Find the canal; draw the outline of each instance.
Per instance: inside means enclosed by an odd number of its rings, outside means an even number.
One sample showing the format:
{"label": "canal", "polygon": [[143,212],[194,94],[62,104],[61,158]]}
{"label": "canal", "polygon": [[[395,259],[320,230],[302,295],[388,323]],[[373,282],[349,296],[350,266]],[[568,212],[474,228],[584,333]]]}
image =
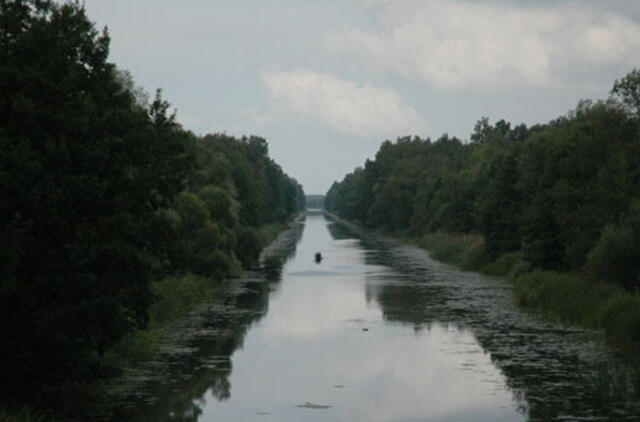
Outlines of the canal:
{"label": "canal", "polygon": [[[226,292],[193,317],[173,327],[179,335],[175,343],[165,351],[162,362],[152,362],[129,375],[140,381],[134,387],[115,389],[108,398],[118,411],[110,416],[117,420],[244,421],[455,421],[588,420],[638,420],[640,413],[637,370],[612,355],[598,333],[559,325],[517,308],[509,282],[459,270],[432,260],[425,251],[363,232],[332,220],[320,212],[310,212],[269,249],[264,260],[267,270],[252,278],[231,282]],[[323,259],[315,262],[318,251]]]}

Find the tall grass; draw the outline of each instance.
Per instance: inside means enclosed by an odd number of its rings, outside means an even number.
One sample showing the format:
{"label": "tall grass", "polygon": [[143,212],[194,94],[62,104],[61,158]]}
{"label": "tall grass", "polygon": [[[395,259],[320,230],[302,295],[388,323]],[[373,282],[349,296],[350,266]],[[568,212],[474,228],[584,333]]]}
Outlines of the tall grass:
{"label": "tall grass", "polygon": [[475,248],[483,250],[484,241],[481,235],[461,234],[453,234],[442,232],[436,232],[425,235],[418,243],[419,246],[429,251],[432,257],[443,262],[460,265],[465,263],[465,257],[468,259],[475,254],[471,251]]}
{"label": "tall grass", "polygon": [[578,275],[568,274],[546,271],[535,271],[530,274],[518,277],[516,281],[516,293],[519,301],[522,305],[542,309],[561,320],[592,328],[603,329],[608,341],[622,352],[629,355],[640,356],[640,295],[630,293],[613,284],[588,280]]}
{"label": "tall grass", "polygon": [[609,343],[616,348],[629,356],[640,357],[640,295],[630,293],[614,283],[591,280],[580,274],[562,273],[552,271],[532,270],[530,264],[523,260],[519,252],[507,253],[490,262],[485,250],[482,236],[437,232],[425,236],[415,243],[427,250],[435,259],[459,266],[466,270],[473,270],[494,276],[506,276],[515,283],[515,294],[520,306],[534,308],[544,312],[548,317],[567,323],[603,330]]}
{"label": "tall grass", "polygon": [[[137,362],[151,359],[156,355],[167,334],[164,329],[167,323],[180,319],[193,310],[196,306],[209,300],[215,295],[217,283],[214,279],[188,273],[183,275],[166,277],[152,284],[155,301],[151,306],[149,312],[149,323],[146,330],[135,330],[129,333],[107,351],[104,357],[106,364],[115,367],[123,367]],[[262,247],[270,243],[286,228],[286,224],[276,223],[263,226],[257,231]],[[231,271],[239,274],[242,269],[238,266],[237,270]]]}
{"label": "tall grass", "polygon": [[104,359],[110,366],[121,367],[137,362],[151,359],[156,354],[166,335],[162,327],[167,323],[176,320],[186,315],[193,310],[195,306],[213,297],[215,290],[215,281],[210,278],[189,274],[167,277],[154,283],[152,289],[156,300],[149,309],[149,324],[147,330],[134,330],[126,335],[106,352]]}
{"label": "tall grass", "polygon": [[271,224],[265,225],[258,230],[258,234],[261,244],[263,247],[269,244],[276,239],[279,234],[286,228],[286,225],[282,223],[275,223]]}

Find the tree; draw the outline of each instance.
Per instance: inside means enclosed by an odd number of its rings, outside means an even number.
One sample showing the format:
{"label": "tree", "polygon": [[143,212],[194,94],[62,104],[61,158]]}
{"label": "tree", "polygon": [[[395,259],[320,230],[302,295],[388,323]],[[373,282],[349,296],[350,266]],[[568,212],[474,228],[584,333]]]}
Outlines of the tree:
{"label": "tree", "polygon": [[0,155],[0,236],[3,240],[0,268],[0,331],[4,337],[0,345],[1,370],[0,393],[6,396],[41,393],[69,382],[101,375],[100,354],[131,329],[144,327],[152,297],[149,287],[158,261],[149,231],[156,211],[170,204],[182,187],[188,167],[187,144],[192,141],[172,119],[159,95],[150,110],[140,107],[133,93],[123,86],[115,66],[107,61],[110,40],[106,31],[97,32],[79,3],[58,4],[50,1],[21,0],[1,3],[0,50]]}
{"label": "tree", "polygon": [[611,91],[612,96],[620,101],[627,111],[635,118],[640,117],[640,70],[636,69],[632,69],[625,77],[620,80],[616,80]]}

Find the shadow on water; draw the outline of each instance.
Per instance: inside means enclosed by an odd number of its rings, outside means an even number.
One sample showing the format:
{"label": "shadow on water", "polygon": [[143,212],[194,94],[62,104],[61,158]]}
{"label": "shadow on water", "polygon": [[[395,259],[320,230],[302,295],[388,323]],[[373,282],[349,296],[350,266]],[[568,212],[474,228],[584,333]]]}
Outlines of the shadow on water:
{"label": "shadow on water", "polygon": [[295,222],[263,251],[260,260],[260,268],[243,279],[229,280],[212,301],[189,317],[179,321],[167,329],[173,333],[171,341],[163,347],[158,360],[144,363],[128,371],[120,381],[99,392],[101,399],[88,398],[94,402],[88,409],[79,410],[76,406],[73,420],[154,421],[168,420],[185,421],[197,421],[209,396],[215,400],[224,401],[231,397],[231,386],[229,379],[233,368],[231,356],[238,348],[242,348],[247,331],[267,313],[270,294],[277,289],[284,264],[295,256],[296,246],[302,237],[304,226],[304,217]]}
{"label": "shadow on water", "polygon": [[368,274],[365,292],[367,301],[377,301],[386,321],[411,325],[416,332],[431,329],[432,324],[453,324],[457,330],[469,331],[494,364],[503,374],[520,411],[533,420],[640,420],[640,373],[638,366],[617,358],[602,342],[602,336],[592,331],[556,325],[533,314],[528,314],[517,308],[510,283],[476,274],[462,271],[430,259],[424,251],[389,240],[334,221],[327,225],[334,240],[357,239],[364,252],[366,264],[391,269]]}
{"label": "shadow on water", "polygon": [[[355,249],[365,262],[339,263],[331,267],[290,263],[284,280],[295,280],[281,291],[303,293],[313,286],[348,287],[360,298],[359,284],[350,284],[349,276],[363,272],[364,293],[367,304],[380,309],[385,324],[411,327],[410,338],[435,334],[441,339],[449,332],[463,333],[451,341],[473,341],[479,354],[488,356],[487,362],[499,370],[520,414],[531,420],[637,420],[640,416],[640,378],[637,371],[611,354],[603,344],[599,333],[555,325],[516,308],[510,283],[459,270],[432,260],[424,251],[328,220],[326,226],[335,245]],[[232,354],[243,347],[247,332],[264,317],[280,286],[283,266],[296,255],[296,246],[303,238],[304,220],[299,220],[262,253],[260,270],[244,279],[230,281],[215,298],[198,312],[169,328],[176,336],[163,350],[158,361],[144,363],[126,374],[125,381],[111,387],[100,404],[76,418],[84,420],[191,421],[207,419],[207,409],[219,402],[229,405],[243,395],[241,385],[237,383],[233,400],[231,382],[242,370],[242,359],[232,379]],[[381,325],[366,334],[359,328],[329,346],[327,337],[319,344],[324,352],[313,356],[310,348],[305,356],[287,355],[290,363],[326,356],[351,344],[368,341],[371,348],[384,331]],[[328,303],[315,296],[310,304],[317,303],[318,309],[303,308],[301,313],[285,314],[301,320],[308,316],[311,328],[319,328],[314,318],[327,319],[324,306],[333,302],[333,296],[327,296]],[[316,213],[311,213],[307,242],[326,227]],[[303,263],[323,246],[309,242],[298,251]],[[311,412],[328,411],[327,403],[302,405],[288,404],[289,411],[309,408]],[[247,382],[272,386],[269,379],[255,380],[260,375],[249,371]],[[465,343],[434,356],[458,352],[474,345]],[[402,338],[380,337],[383,347]],[[307,394],[310,387],[296,383],[292,388]],[[343,256],[341,251],[328,249],[327,258]],[[405,360],[422,359],[419,349]],[[357,392],[354,384],[339,392]],[[346,290],[325,290],[334,294],[346,294]],[[255,351],[246,359],[255,359],[262,351]],[[284,304],[279,299],[272,315]],[[246,409],[247,403],[240,400],[236,405]],[[260,409],[256,416],[271,417]],[[477,371],[485,370],[479,358]],[[290,329],[289,320],[284,319],[284,327]],[[260,397],[267,395],[264,390],[257,390]],[[366,350],[375,358],[375,349]],[[303,299],[292,298],[296,305]],[[463,386],[455,384],[454,388],[464,390]],[[464,420],[475,420],[471,414]],[[455,379],[464,383],[464,376]],[[307,327],[303,321],[297,327]]]}

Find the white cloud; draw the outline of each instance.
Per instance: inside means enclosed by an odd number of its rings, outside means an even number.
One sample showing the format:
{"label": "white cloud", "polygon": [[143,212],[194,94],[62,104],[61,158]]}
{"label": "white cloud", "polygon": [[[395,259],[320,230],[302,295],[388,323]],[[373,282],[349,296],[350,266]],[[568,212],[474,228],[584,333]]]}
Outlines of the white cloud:
{"label": "white cloud", "polygon": [[[589,83],[588,72],[597,72],[600,67],[623,64],[631,68],[640,53],[640,25],[621,15],[615,15],[593,6],[554,2],[536,6],[530,6],[502,1],[474,2],[467,0],[367,0],[366,5],[376,4],[382,7],[378,31],[355,29],[339,32],[326,37],[327,51],[350,58],[362,69],[393,73],[415,80],[423,81],[440,89],[490,91],[521,86],[555,88],[572,84]],[[580,74],[583,80],[576,80],[576,73]]]}
{"label": "white cloud", "polygon": [[377,136],[407,134],[418,134],[425,131],[427,125],[414,109],[405,103],[399,94],[392,89],[347,81],[333,75],[301,69],[287,71],[267,71],[262,73],[262,79],[276,105],[305,116],[333,129],[360,136]]}

